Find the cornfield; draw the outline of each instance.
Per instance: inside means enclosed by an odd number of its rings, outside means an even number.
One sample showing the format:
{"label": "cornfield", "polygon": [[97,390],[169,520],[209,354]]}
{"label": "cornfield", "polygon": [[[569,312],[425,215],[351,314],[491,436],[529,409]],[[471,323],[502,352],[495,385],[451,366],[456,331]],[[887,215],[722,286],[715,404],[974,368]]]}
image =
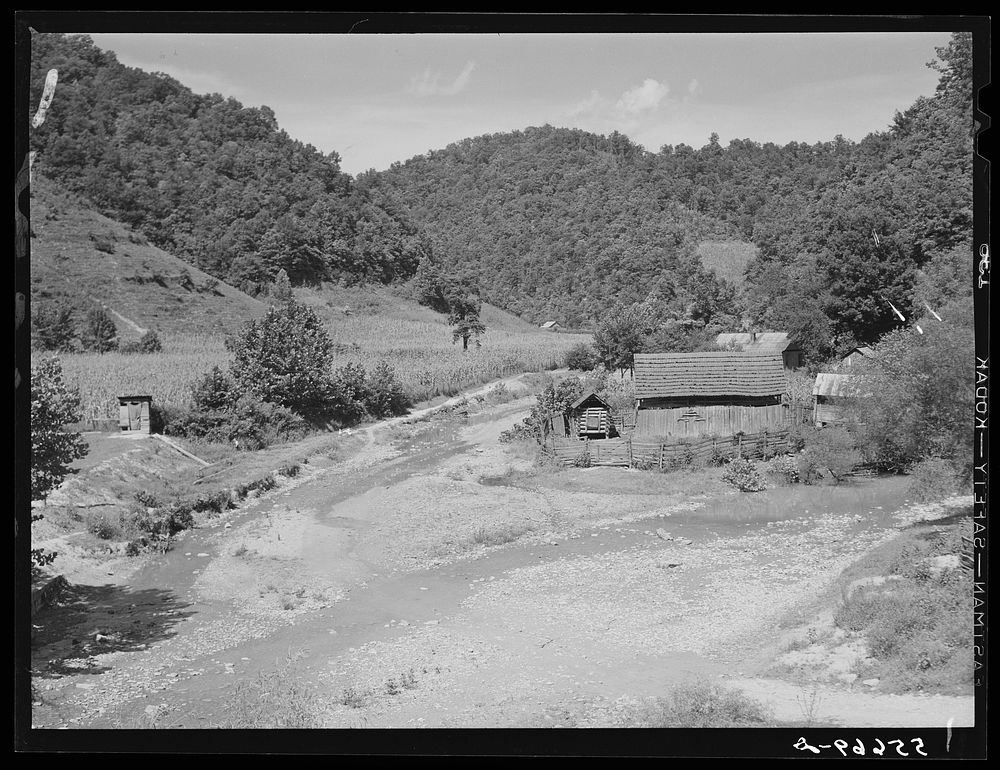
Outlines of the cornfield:
{"label": "cornfield", "polygon": [[[336,369],[350,362],[359,363],[369,370],[379,361],[390,363],[413,402],[458,393],[461,389],[518,373],[560,367],[568,350],[583,339],[580,335],[522,332],[488,329],[479,346],[463,351],[460,343],[453,345],[447,325],[364,316],[346,319],[329,330],[335,346],[332,366]],[[172,408],[189,405],[192,385],[215,365],[227,369],[231,360],[221,337],[186,335],[163,335],[163,352],[143,355],[112,353],[61,354],[65,381],[80,391],[83,420],[117,417],[119,395],[150,395],[155,404]]]}

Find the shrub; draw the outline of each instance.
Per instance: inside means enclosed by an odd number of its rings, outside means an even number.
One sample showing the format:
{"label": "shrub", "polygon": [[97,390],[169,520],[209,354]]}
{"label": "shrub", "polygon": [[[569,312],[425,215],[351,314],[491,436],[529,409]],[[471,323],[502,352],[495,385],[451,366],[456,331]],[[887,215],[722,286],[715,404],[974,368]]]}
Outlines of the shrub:
{"label": "shrub", "polygon": [[128,340],[119,344],[118,351],[124,354],[148,354],[162,351],[162,344],[159,337],[155,331],[150,330],[144,333],[141,337],[136,340]]}
{"label": "shrub", "polygon": [[31,326],[32,338],[36,345],[43,350],[66,351],[71,349],[75,335],[75,326],[72,306],[56,306],[54,299],[32,307],[31,314]]}
{"label": "shrub", "polygon": [[146,490],[139,490],[134,494],[134,498],[137,503],[148,508],[157,508],[160,504],[158,498],[152,493],[151,493]]}
{"label": "shrub", "polygon": [[82,337],[85,348],[100,353],[104,353],[114,350],[118,347],[117,328],[108,311],[99,306],[90,308],[87,314],[85,328]]}
{"label": "shrub", "polygon": [[299,439],[309,432],[309,425],[292,411],[270,403],[259,401],[251,395],[244,395],[224,409],[201,412],[195,409],[180,409],[173,412],[166,427],[170,434],[195,438],[217,443],[230,443],[238,441],[242,449],[257,450],[273,444]]}
{"label": "shrub", "polygon": [[722,479],[742,492],[753,492],[766,490],[766,482],[754,462],[745,458],[739,457],[734,459],[725,466],[722,475]]}
{"label": "shrub", "polygon": [[162,351],[162,343],[159,336],[155,330],[148,330],[140,337],[138,342],[141,353],[154,353]]}
{"label": "shrub", "polygon": [[233,355],[232,376],[243,391],[255,393],[260,400],[276,404],[309,419],[341,418],[337,407],[352,407],[359,399],[344,398],[344,404],[339,403],[341,395],[330,377],[333,344],[322,322],[311,308],[291,298],[279,307],[270,307],[263,318],[248,321],[236,336],[227,339],[227,347]]}
{"label": "shrub", "polygon": [[956,492],[959,486],[958,474],[952,464],[943,458],[932,458],[916,463],[910,470],[909,491],[911,498],[919,502],[925,502],[938,500],[948,497]]}
{"label": "shrub", "polygon": [[740,692],[709,682],[699,682],[679,686],[673,690],[668,698],[657,699],[654,705],[640,714],[637,720],[642,727],[672,728],[707,728],[764,727],[773,725],[773,717],[765,706]]}
{"label": "shrub", "polygon": [[764,466],[764,471],[766,475],[774,477],[787,484],[799,483],[800,479],[800,471],[798,463],[795,458],[787,455],[779,455],[769,460]]}
{"label": "shrub", "polygon": [[505,384],[501,382],[492,387],[486,394],[485,399],[490,405],[498,405],[511,401],[514,397]]}
{"label": "shrub", "polygon": [[826,470],[837,483],[844,479],[862,459],[856,449],[853,438],[845,429],[836,427],[827,427],[807,433],[805,447],[799,455],[798,463],[801,479],[807,484],[821,477]]}
{"label": "shrub", "polygon": [[235,393],[233,381],[217,364],[191,387],[192,402],[196,410],[203,412],[225,410],[234,400]]}
{"label": "shrub", "polygon": [[589,371],[595,369],[600,362],[598,358],[597,352],[591,344],[583,342],[576,345],[568,351],[564,359],[564,366],[572,370]]}
{"label": "shrub", "polygon": [[103,513],[93,512],[89,512],[86,517],[86,523],[87,531],[99,538],[103,540],[113,540],[121,537],[122,531],[119,518],[117,516],[113,518]]}
{"label": "shrub", "polygon": [[370,378],[362,374],[361,385],[367,385],[360,394],[360,399],[365,411],[373,418],[379,418],[404,414],[410,405],[410,401],[393,368],[387,362],[379,362],[372,371]]}

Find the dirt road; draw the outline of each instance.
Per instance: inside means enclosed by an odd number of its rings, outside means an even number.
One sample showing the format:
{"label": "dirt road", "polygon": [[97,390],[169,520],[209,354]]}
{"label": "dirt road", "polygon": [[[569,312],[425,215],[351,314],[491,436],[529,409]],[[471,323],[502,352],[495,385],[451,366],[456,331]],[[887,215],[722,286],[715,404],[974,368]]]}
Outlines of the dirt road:
{"label": "dirt road", "polygon": [[463,418],[453,416],[409,425],[400,420],[370,430],[368,443],[345,463],[311,463],[281,487],[183,536],[174,550],[132,577],[128,585],[75,585],[58,606],[39,616],[34,652],[34,727],[208,727],[229,725],[240,710],[240,689],[284,665],[281,677],[311,692],[316,727],[627,727],[633,709],[693,677],[723,681],[765,701],[780,719],[857,726],[959,726],[973,724],[972,697],[889,696],[860,683],[830,682],[810,688],[759,677],[785,629],[781,620],[811,602],[858,555],[891,537],[906,504],[900,479],[863,479],[847,488],[782,487],[755,496],[734,494],[711,472],[661,474],[612,468],[537,470],[526,450],[498,444],[497,435],[526,414],[532,400],[524,398]]}

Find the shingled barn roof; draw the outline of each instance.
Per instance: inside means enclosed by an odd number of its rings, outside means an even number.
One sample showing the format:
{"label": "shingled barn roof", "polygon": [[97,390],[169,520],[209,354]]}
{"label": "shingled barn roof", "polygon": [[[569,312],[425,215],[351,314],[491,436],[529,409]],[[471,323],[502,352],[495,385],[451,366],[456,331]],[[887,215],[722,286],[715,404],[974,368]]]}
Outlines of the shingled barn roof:
{"label": "shingled barn roof", "polygon": [[661,354],[635,354],[634,359],[635,394],[637,398],[660,398],[704,396],[744,396],[757,397],[784,394],[786,382],[781,354],[760,354],[724,351],[714,352]]}

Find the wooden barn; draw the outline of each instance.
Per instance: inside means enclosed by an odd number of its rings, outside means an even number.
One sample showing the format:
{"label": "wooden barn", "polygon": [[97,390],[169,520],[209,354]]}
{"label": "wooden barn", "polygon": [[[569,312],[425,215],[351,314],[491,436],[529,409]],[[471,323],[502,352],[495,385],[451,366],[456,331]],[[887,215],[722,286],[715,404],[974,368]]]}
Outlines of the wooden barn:
{"label": "wooden barn", "polygon": [[539,328],[546,331],[561,331],[561,326],[558,322],[553,320],[549,320],[542,324],[541,324]]}
{"label": "wooden barn", "polygon": [[788,412],[781,400],[786,388],[786,376],[782,356],[776,353],[766,355],[734,351],[662,354],[635,354],[634,359],[634,377],[636,401],[635,434],[679,438],[703,435],[727,436],[782,429],[788,425]]}
{"label": "wooden barn", "polygon": [[583,395],[568,408],[565,414],[565,424],[567,428],[567,435],[576,436],[580,438],[609,438],[617,433],[612,417],[610,405],[594,393],[590,392]]}
{"label": "wooden barn", "polygon": [[794,370],[801,366],[803,352],[799,344],[790,338],[786,332],[747,332],[745,333],[720,333],[716,339],[716,344],[724,348],[733,348],[743,352],[764,355],[776,354],[781,356],[785,369]]}
{"label": "wooden barn", "polygon": [[814,422],[817,427],[834,424],[842,423],[845,419],[844,409],[850,399],[865,396],[859,389],[859,382],[857,377],[842,373],[818,373],[816,379],[813,390],[814,404]]}
{"label": "wooden barn", "polygon": [[119,426],[121,431],[133,432],[149,434],[151,430],[150,416],[151,396],[145,395],[130,395],[126,396],[119,396]]}

